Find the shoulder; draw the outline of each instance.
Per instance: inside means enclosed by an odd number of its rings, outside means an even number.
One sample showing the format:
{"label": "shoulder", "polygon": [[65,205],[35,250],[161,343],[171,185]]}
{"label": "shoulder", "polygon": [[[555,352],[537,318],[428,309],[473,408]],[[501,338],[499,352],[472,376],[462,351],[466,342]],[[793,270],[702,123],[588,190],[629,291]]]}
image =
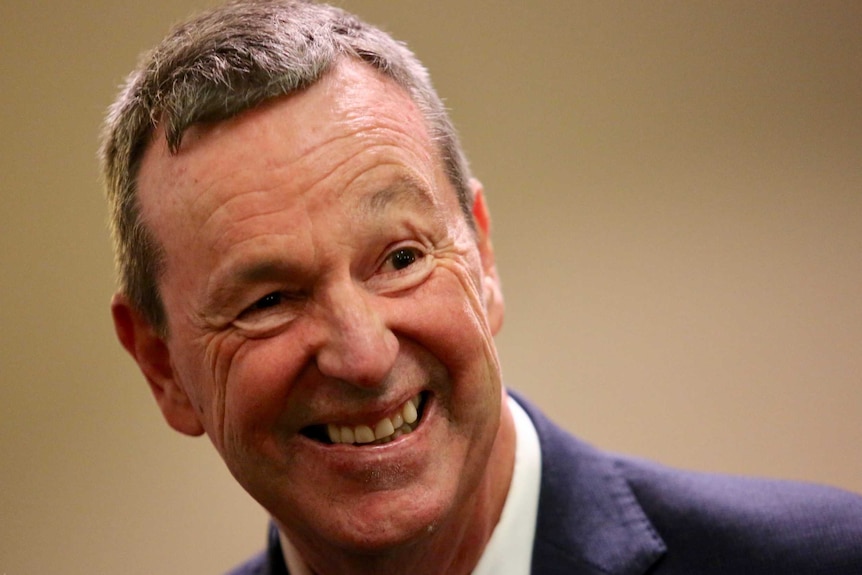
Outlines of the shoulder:
{"label": "shoulder", "polygon": [[[528,411],[535,424],[542,443],[542,485],[551,504],[546,509],[555,509],[570,499],[579,500],[579,508],[584,509],[583,495],[572,492],[588,490],[590,500],[602,497],[601,492],[608,492],[613,500],[637,508],[665,549],[654,573],[753,573],[862,574],[862,496],[829,487],[804,483],[684,471],[647,461],[608,453],[591,447],[552,424],[532,406]],[[630,508],[629,522],[636,516]]]}
{"label": "shoulder", "polygon": [[[655,575],[676,573],[721,574],[771,574],[788,573],[846,575],[862,573],[862,496],[833,488],[810,484],[685,471],[642,460],[608,453],[588,445],[553,424],[540,411],[516,394],[515,399],[527,410],[539,434],[542,450],[542,488],[537,536],[552,540],[556,548],[570,548],[600,530],[603,537],[577,553],[598,565],[607,566],[610,551],[603,541],[612,540],[615,555],[637,532],[638,525],[644,550],[649,547]],[[572,535],[565,539],[558,534],[567,531]],[[656,543],[648,546],[651,537]]]}
{"label": "shoulder", "polygon": [[758,479],[682,471],[631,458],[615,457],[615,465],[626,479],[639,503],[668,548],[667,561],[687,562],[692,560],[705,561],[724,571],[733,568],[742,570],[768,566],[774,572],[833,573],[862,573],[862,497],[845,491],[823,486],[796,482]]}

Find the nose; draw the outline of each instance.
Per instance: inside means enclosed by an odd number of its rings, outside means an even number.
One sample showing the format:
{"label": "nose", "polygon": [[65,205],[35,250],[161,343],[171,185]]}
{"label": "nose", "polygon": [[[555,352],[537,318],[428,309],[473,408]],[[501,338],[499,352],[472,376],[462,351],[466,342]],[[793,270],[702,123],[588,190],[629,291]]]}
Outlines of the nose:
{"label": "nose", "polygon": [[316,356],[317,367],[324,376],[337,379],[356,386],[370,388],[381,384],[392,368],[398,352],[398,340],[388,326],[381,306],[386,301],[377,301],[378,296],[368,292],[348,279],[328,287],[319,302],[322,337]]}

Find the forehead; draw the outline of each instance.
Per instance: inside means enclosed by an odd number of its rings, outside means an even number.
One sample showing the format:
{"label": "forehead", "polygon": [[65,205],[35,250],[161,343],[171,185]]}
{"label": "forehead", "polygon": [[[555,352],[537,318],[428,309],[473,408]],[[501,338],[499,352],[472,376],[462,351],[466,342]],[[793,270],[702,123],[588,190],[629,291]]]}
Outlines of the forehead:
{"label": "forehead", "polygon": [[145,222],[157,228],[178,208],[186,217],[198,210],[189,209],[205,201],[225,202],[224,194],[235,194],[237,189],[230,183],[242,181],[243,186],[266,189],[273,175],[290,167],[294,188],[311,187],[324,174],[335,172],[364,154],[398,154],[405,164],[433,165],[443,170],[436,147],[432,144],[424,119],[415,104],[402,88],[367,65],[357,61],[345,60],[304,91],[272,100],[226,121],[190,127],[185,134],[179,152],[169,153],[162,131],[158,131],[145,152],[138,176],[138,190]]}

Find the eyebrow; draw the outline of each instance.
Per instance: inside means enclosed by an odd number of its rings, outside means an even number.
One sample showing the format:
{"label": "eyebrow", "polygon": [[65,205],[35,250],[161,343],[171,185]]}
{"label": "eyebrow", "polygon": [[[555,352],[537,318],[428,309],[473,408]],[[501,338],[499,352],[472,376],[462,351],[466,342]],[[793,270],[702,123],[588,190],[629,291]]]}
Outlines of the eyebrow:
{"label": "eyebrow", "polygon": [[282,278],[290,274],[292,267],[277,259],[266,259],[268,260],[258,261],[241,267],[230,274],[232,280],[236,283],[252,283]]}
{"label": "eyebrow", "polygon": [[371,194],[362,200],[362,209],[377,215],[393,205],[402,205],[416,209],[425,214],[435,212],[437,208],[436,203],[433,199],[433,195],[421,181],[411,175],[403,174],[391,184]]}

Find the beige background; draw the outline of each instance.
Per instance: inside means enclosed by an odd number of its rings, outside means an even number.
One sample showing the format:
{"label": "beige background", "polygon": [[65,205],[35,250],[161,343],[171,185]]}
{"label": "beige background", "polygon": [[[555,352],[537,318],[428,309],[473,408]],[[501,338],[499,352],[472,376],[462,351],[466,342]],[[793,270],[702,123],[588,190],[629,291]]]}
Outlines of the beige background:
{"label": "beige background", "polygon": [[[476,172],[488,187],[509,314],[500,344],[506,378],[568,428],[598,445],[690,468],[811,480],[862,490],[862,156],[862,2],[651,2],[647,3],[556,1],[496,2],[344,0],[344,4],[408,40],[430,68],[458,123]],[[8,0],[0,3],[0,194],[0,574],[219,573],[263,544],[265,515],[233,482],[206,441],[183,438],[165,427],[136,368],[115,343],[106,307],[114,282],[94,154],[101,115],[138,52],[158,40],[171,22],[208,3],[204,1]]]}

